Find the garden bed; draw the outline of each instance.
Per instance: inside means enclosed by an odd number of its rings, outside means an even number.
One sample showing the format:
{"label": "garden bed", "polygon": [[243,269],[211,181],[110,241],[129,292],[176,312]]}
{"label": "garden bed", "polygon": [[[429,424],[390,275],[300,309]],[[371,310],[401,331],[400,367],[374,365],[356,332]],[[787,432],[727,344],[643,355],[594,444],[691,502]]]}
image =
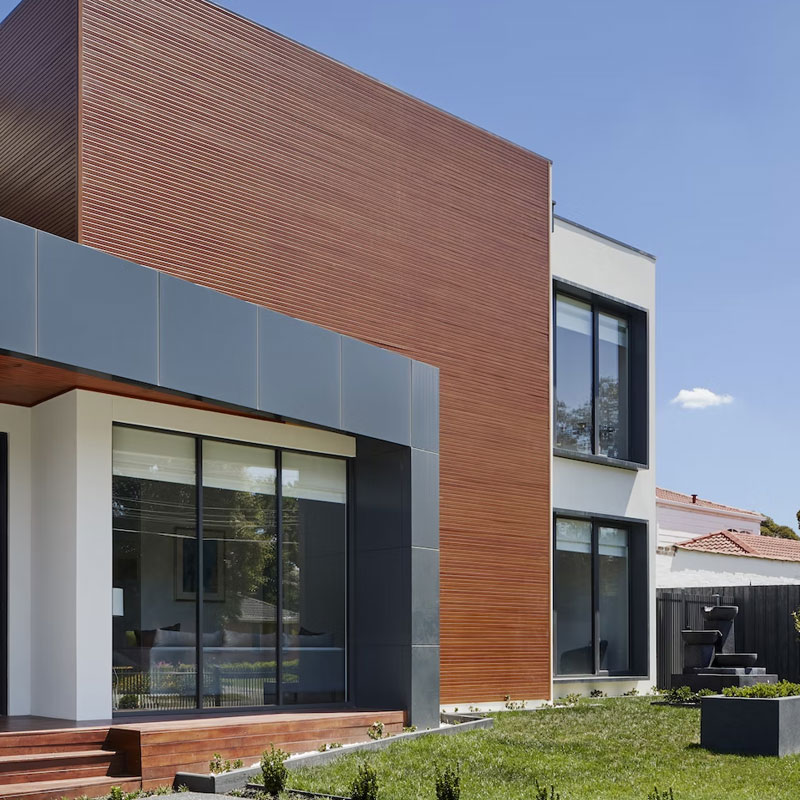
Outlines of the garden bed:
{"label": "garden bed", "polygon": [[[403,733],[376,740],[343,746],[321,752],[317,751],[290,756],[285,762],[286,767],[291,770],[323,766],[351,753],[380,750],[398,742],[408,741],[433,735],[451,735],[472,730],[491,728],[494,724],[494,719],[475,714],[443,714],[442,719],[446,726],[438,728]],[[176,775],[174,783],[176,787],[184,786],[190,791],[209,793],[225,793],[244,787],[261,772],[260,766],[249,766],[217,774],[207,774],[180,772]]]}

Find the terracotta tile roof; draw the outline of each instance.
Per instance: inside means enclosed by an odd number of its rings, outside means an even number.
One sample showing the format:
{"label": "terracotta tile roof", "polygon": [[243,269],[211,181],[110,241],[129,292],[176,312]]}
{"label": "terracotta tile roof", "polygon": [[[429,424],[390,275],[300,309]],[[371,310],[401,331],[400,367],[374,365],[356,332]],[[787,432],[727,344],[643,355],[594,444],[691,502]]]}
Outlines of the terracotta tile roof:
{"label": "terracotta tile roof", "polygon": [[726,530],[711,533],[679,543],[675,547],[689,550],[763,558],[775,560],[800,562],[800,540],[790,540],[738,531]]}
{"label": "terracotta tile roof", "polygon": [[656,499],[662,499],[680,503],[718,510],[754,515],[763,518],[763,515],[756,511],[734,507],[718,503],[697,497],[693,504],[692,495],[656,487]]}

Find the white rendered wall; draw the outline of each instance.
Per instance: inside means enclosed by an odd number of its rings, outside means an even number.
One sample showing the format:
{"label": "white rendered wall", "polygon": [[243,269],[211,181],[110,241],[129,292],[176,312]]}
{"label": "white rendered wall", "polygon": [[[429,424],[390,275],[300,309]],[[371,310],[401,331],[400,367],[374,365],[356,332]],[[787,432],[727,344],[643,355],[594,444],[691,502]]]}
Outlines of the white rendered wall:
{"label": "white rendered wall", "polygon": [[77,394],[72,392],[43,403],[32,410],[32,572],[31,643],[33,692],[31,711],[36,715],[77,719],[77,498],[76,483],[77,461]]}
{"label": "white rendered wall", "polygon": [[655,263],[650,257],[557,218],[551,241],[551,261],[553,277],[577,284],[587,289],[648,310],[649,418],[648,468],[635,471],[560,457],[553,457],[552,482],[552,508],[641,520],[648,522],[649,584],[654,589],[649,594],[650,641],[649,646],[650,675],[644,680],[594,678],[583,681],[554,681],[554,697],[571,692],[585,693],[594,688],[601,688],[610,695],[619,694],[634,688],[643,693],[649,690],[655,682],[656,668],[655,635],[656,536],[655,477]]}
{"label": "white rendered wall", "polygon": [[657,559],[657,588],[697,587],[710,586],[731,586],[791,584],[800,584],[800,563],[753,557],[710,553],[677,549],[673,555],[658,554]]}
{"label": "white rendered wall", "polygon": [[9,462],[8,490],[9,506],[8,512],[9,564],[4,566],[8,575],[8,715],[23,715],[31,713],[31,538],[31,454],[30,409],[17,406],[0,405],[0,431],[8,434]]}
{"label": "white rendered wall", "polygon": [[760,518],[753,515],[739,514],[683,504],[673,504],[657,500],[658,547],[668,547],[695,537],[722,530],[734,529],[760,535]]}

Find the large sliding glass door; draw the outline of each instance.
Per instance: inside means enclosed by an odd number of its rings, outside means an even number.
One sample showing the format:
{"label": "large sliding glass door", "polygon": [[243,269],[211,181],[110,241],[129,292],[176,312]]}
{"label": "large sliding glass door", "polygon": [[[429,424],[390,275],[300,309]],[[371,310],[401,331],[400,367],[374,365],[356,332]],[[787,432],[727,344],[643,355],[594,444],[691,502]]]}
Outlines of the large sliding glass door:
{"label": "large sliding glass door", "polygon": [[346,596],[346,462],[341,459],[121,426],[114,427],[113,482],[114,601],[113,668],[114,706],[117,711],[264,706],[274,704],[339,702],[345,700]]}

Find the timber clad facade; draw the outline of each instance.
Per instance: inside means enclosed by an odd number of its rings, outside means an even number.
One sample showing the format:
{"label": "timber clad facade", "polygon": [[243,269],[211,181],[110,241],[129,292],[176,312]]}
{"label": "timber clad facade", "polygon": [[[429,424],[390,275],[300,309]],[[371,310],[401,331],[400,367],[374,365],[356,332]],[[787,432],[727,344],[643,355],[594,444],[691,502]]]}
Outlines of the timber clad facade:
{"label": "timber clad facade", "polygon": [[[547,699],[551,692],[550,627],[550,354],[549,162],[216,6],[196,0],[25,0],[0,31],[3,50],[18,39],[25,54],[54,52],[42,74],[20,89],[43,114],[31,121],[30,146],[15,148],[13,171],[2,171],[0,214],[136,262],[433,365],[440,369],[440,453],[441,703],[499,701],[505,696]],[[21,61],[0,62],[0,85],[8,85]],[[10,157],[4,144],[0,149],[0,165]]]}
{"label": "timber clad facade", "polygon": [[75,239],[77,234],[78,146],[78,27],[77,0],[48,0],[48,2],[29,2],[18,5],[0,28],[0,75],[3,102],[0,113],[0,215],[18,220],[56,235]]}

